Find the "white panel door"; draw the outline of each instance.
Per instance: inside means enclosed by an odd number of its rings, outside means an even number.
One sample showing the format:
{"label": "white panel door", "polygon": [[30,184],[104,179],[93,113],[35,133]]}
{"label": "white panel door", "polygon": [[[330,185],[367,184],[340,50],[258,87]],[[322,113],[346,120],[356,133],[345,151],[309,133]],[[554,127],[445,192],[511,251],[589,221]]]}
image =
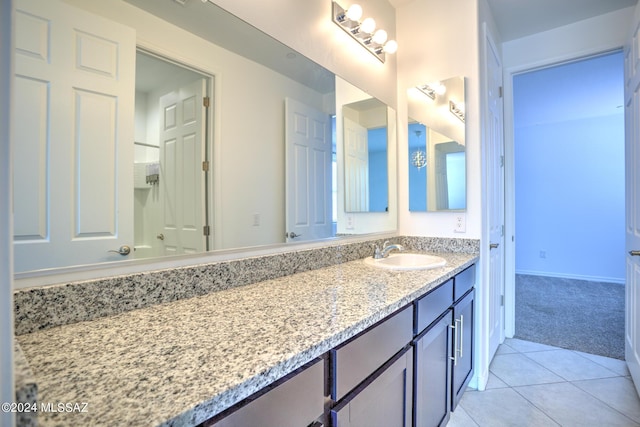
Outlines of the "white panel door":
{"label": "white panel door", "polygon": [[18,0],[16,4],[15,103],[12,116],[16,127],[13,142],[14,161],[14,192],[15,214],[14,240],[16,272],[124,259],[122,255],[107,251],[118,250],[122,245],[133,246],[133,150],[135,43],[135,32],[131,29],[55,0]]}
{"label": "white panel door", "polygon": [[206,250],[206,237],[203,233],[203,228],[206,224],[205,219],[205,174],[202,167],[204,156],[205,115],[207,111],[202,102],[206,93],[206,79],[199,79],[170,92],[160,98],[160,201],[163,212],[163,232],[164,239],[160,241],[166,254],[198,253]]}
{"label": "white panel door", "polygon": [[640,394],[640,244],[640,50],[640,9],[636,7],[633,23],[633,32],[625,48],[625,159],[626,224],[625,228],[627,253],[626,260],[625,354],[625,358],[637,390]]}
{"label": "white panel door", "polygon": [[489,361],[493,357],[500,343],[505,340],[504,276],[505,261],[504,256],[504,210],[505,192],[503,120],[503,109],[500,91],[502,86],[502,65],[495,46],[485,29],[485,41],[487,66],[488,108],[486,137],[487,175],[487,191],[489,234],[489,280],[488,287],[489,329]]}
{"label": "white panel door", "polygon": [[332,236],[332,189],[331,185],[332,161],[332,149],[330,119],[327,114],[287,97],[285,101],[286,181],[286,242],[326,238]]}
{"label": "white panel door", "polygon": [[369,176],[368,153],[368,129],[346,117],[343,118],[344,127],[345,163],[345,212],[367,212],[369,209]]}

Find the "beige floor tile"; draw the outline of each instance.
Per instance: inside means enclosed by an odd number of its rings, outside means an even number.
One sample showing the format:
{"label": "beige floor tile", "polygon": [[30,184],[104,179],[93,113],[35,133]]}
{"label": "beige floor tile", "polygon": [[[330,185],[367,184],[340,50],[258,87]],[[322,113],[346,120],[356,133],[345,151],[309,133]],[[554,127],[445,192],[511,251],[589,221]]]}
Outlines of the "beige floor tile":
{"label": "beige floor tile", "polygon": [[564,427],[600,427],[604,426],[611,427],[624,427],[639,426],[634,421],[572,384],[564,381],[564,383],[547,384],[519,387],[513,388],[528,401],[558,423]]}
{"label": "beige floor tile", "polygon": [[596,363],[569,350],[559,349],[561,350],[555,350],[527,353],[526,356],[562,378],[569,381],[603,378],[617,377],[616,373]]}
{"label": "beige floor tile", "polygon": [[496,355],[493,360],[490,367],[490,372],[511,387],[517,386],[539,384],[558,382],[565,380],[532,360],[523,354],[516,353],[514,354]]}
{"label": "beige floor tile", "polygon": [[503,388],[465,394],[459,406],[463,407],[465,411],[478,426],[483,427],[500,427],[507,426],[512,427],[543,427],[550,426],[557,427],[557,424],[542,412],[517,393],[512,388]]}
{"label": "beige floor tile", "polygon": [[579,381],[572,383],[577,387],[602,401],[635,421],[640,423],[640,401],[633,383],[628,377],[616,377],[613,378]]}

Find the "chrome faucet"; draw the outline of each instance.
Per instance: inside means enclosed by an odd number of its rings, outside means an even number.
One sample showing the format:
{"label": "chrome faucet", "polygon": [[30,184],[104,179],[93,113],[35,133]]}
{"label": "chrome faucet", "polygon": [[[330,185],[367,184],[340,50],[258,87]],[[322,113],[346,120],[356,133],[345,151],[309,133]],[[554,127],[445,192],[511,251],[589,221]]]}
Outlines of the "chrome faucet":
{"label": "chrome faucet", "polygon": [[376,244],[373,259],[381,259],[387,257],[391,251],[395,250],[402,251],[404,250],[403,246],[399,244],[389,244],[389,241],[385,241],[383,245],[383,249],[380,249]]}

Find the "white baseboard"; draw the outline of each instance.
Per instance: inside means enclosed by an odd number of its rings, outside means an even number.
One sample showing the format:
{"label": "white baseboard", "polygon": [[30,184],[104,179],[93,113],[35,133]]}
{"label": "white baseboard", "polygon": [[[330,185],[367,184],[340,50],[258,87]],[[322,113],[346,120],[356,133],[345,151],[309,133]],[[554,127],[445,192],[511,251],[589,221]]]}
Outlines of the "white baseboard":
{"label": "white baseboard", "polygon": [[535,276],[563,278],[580,280],[602,282],[621,284],[625,284],[625,278],[595,276],[581,275],[561,273],[547,272],[540,271],[522,270],[516,269],[516,274],[531,275]]}

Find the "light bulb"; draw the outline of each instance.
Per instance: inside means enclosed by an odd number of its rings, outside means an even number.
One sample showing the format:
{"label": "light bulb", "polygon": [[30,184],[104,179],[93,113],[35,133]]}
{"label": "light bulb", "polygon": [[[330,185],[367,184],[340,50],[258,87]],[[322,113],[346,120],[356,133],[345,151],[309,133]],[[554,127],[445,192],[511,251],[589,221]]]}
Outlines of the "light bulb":
{"label": "light bulb", "polygon": [[373,42],[379,45],[383,45],[386,41],[388,36],[386,31],[382,29],[378,29],[375,33],[372,38]]}
{"label": "light bulb", "polygon": [[446,91],[446,86],[444,85],[440,82],[437,82],[433,84],[436,94],[441,95],[443,95]]}
{"label": "light bulb", "polygon": [[397,51],[398,47],[398,45],[396,41],[394,40],[390,40],[385,44],[383,49],[385,53],[392,54],[393,54]]}
{"label": "light bulb", "polygon": [[346,13],[346,16],[349,20],[354,21],[358,21],[362,16],[363,11],[361,6],[357,4],[352,4],[348,9]]}
{"label": "light bulb", "polygon": [[369,34],[373,33],[376,27],[375,19],[371,18],[367,18],[361,23],[360,27],[360,31],[364,33]]}

